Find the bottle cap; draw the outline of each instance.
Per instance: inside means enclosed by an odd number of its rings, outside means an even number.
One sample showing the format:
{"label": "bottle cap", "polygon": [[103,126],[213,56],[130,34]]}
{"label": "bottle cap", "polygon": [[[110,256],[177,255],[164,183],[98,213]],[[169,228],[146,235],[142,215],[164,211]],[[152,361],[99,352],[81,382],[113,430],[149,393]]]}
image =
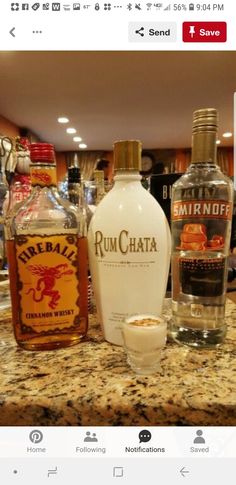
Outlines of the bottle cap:
{"label": "bottle cap", "polygon": [[192,163],[216,163],[216,159],[217,149],[216,140],[218,128],[218,110],[211,108],[206,109],[202,109],[198,110],[193,113],[192,144]]}
{"label": "bottle cap", "polygon": [[194,111],[193,116],[193,134],[198,132],[201,131],[201,132],[212,131],[216,132],[218,128],[219,120],[219,115],[217,110],[213,108],[208,108],[206,109],[201,109]]}
{"label": "bottle cap", "polygon": [[55,163],[55,154],[54,147],[52,144],[44,143],[32,143],[29,148],[30,148],[30,157],[32,162],[35,163],[39,162]]}
{"label": "bottle cap", "polygon": [[31,149],[28,147],[30,147],[30,143],[27,137],[20,137],[19,141],[20,145],[21,145],[27,150]]}
{"label": "bottle cap", "polygon": [[127,141],[118,141],[114,143],[114,166],[115,170],[134,171],[141,171],[141,157],[142,145],[140,141],[136,140],[129,140]]}

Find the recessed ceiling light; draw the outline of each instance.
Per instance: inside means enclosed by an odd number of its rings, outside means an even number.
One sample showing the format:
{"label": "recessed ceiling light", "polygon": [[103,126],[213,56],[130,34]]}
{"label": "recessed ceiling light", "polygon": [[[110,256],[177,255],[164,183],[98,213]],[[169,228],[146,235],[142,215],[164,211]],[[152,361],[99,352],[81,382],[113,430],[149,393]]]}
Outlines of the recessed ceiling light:
{"label": "recessed ceiling light", "polygon": [[220,144],[221,142],[222,141],[218,140],[217,139],[216,144]]}
{"label": "recessed ceiling light", "polygon": [[69,119],[65,117],[59,117],[57,121],[60,123],[65,124],[69,122]]}
{"label": "recessed ceiling light", "polygon": [[79,148],[84,149],[88,148],[86,147],[88,146],[84,143],[80,143],[79,146]]}
{"label": "recessed ceiling light", "polygon": [[78,136],[74,137],[73,136],[73,141],[76,142],[81,142],[82,140],[82,138]]}
{"label": "recessed ceiling light", "polygon": [[225,132],[225,134],[224,132],[222,136],[225,138],[229,138],[233,136],[234,135],[230,132]]}
{"label": "recessed ceiling light", "polygon": [[69,134],[73,134],[76,133],[76,129],[74,128],[67,128],[66,132]]}

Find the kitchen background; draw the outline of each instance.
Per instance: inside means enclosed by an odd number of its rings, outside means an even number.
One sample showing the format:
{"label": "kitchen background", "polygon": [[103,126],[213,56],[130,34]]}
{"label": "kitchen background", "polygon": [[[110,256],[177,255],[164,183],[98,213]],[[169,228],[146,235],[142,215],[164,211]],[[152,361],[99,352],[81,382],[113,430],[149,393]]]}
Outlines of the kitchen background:
{"label": "kitchen background", "polygon": [[[46,141],[56,144],[58,179],[63,180],[76,151],[85,178],[90,179],[98,159],[105,159],[109,162],[106,172],[106,177],[112,180],[113,170],[112,144],[116,139],[142,139],[144,149],[143,173],[169,173],[185,171],[190,161],[191,131],[192,110],[202,107],[214,107],[220,110],[220,122],[218,160],[223,172],[233,176],[233,94],[236,88],[236,52],[34,52],[0,52],[0,135],[12,136],[25,135],[33,141]],[[66,117],[69,121],[65,124],[57,122],[59,117]],[[74,128],[71,133],[67,133],[67,128]]]}

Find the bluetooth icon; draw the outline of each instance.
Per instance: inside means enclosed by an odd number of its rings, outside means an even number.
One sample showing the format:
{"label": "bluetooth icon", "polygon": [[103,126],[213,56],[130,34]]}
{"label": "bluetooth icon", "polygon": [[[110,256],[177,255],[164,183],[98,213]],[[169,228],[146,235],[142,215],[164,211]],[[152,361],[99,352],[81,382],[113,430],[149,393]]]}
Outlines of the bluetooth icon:
{"label": "bluetooth icon", "polygon": [[43,439],[43,433],[39,430],[32,430],[29,436],[30,441],[36,444],[41,442]]}

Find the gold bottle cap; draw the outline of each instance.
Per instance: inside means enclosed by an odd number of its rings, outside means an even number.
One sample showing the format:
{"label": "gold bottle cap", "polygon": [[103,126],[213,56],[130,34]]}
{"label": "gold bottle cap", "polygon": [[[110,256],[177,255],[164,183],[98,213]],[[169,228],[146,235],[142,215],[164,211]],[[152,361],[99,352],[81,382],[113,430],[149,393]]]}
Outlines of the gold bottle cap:
{"label": "gold bottle cap", "polygon": [[219,117],[217,109],[209,108],[207,109],[199,109],[193,113],[192,144],[192,163],[216,163],[217,146],[216,143]]}
{"label": "gold bottle cap", "polygon": [[141,171],[141,159],[142,145],[140,141],[136,140],[129,140],[127,141],[118,141],[114,143],[114,166],[115,170],[134,171]]}
{"label": "gold bottle cap", "polygon": [[196,110],[193,114],[193,134],[198,132],[201,131],[201,132],[212,131],[216,132],[218,129],[219,119],[219,115],[217,110],[213,108],[208,108],[206,109],[202,109]]}

